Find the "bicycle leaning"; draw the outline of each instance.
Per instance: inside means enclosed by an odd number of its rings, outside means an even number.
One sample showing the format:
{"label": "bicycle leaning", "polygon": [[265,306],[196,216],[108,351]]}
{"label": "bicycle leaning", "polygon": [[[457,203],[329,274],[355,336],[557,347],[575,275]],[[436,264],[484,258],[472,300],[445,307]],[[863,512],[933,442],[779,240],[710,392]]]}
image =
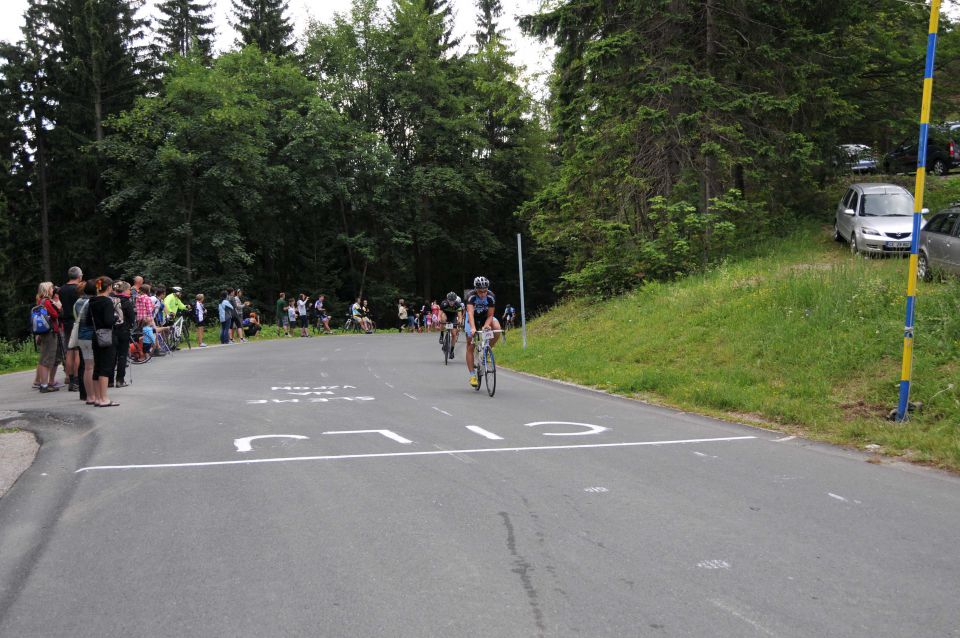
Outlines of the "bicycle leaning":
{"label": "bicycle leaning", "polygon": [[479,392],[481,385],[486,385],[488,396],[493,397],[496,390],[496,370],[495,359],[491,343],[495,333],[500,333],[504,331],[485,328],[476,331],[473,336],[474,360],[474,367],[478,382],[475,390]]}

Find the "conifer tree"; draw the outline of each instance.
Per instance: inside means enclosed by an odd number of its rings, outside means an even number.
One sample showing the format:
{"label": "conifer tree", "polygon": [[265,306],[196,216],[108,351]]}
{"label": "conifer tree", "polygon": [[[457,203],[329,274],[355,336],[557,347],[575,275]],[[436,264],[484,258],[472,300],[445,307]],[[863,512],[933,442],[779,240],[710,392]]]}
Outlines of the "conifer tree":
{"label": "conifer tree", "polygon": [[498,29],[498,25],[497,20],[502,16],[503,10],[500,0],[477,0],[477,25],[478,29],[475,33],[475,37],[478,47],[482,48],[489,42],[494,39],[503,39],[504,31]]}
{"label": "conifer tree", "polygon": [[294,47],[291,41],[294,28],[287,16],[289,9],[289,0],[233,0],[234,27],[239,33],[238,45],[243,46],[256,44],[261,51],[281,56],[291,53]]}
{"label": "conifer tree", "polygon": [[165,0],[157,6],[162,15],[158,22],[157,34],[161,42],[161,47],[164,53],[174,55],[185,56],[192,52],[197,52],[205,58],[210,58],[215,30],[212,25],[212,3],[199,0]]}

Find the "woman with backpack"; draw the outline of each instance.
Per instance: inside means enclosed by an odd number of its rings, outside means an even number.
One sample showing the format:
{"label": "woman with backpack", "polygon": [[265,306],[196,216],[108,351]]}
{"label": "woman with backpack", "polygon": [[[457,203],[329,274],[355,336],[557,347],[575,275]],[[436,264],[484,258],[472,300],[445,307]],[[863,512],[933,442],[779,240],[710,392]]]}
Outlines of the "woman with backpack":
{"label": "woman with backpack", "polygon": [[58,391],[59,387],[53,381],[58,364],[62,357],[60,353],[62,349],[60,344],[61,324],[60,317],[61,305],[52,282],[43,282],[39,284],[36,299],[36,305],[31,314],[32,329],[35,335],[39,349],[39,359],[37,369],[37,381],[35,385],[41,393]]}
{"label": "woman with backpack", "polygon": [[107,394],[110,373],[116,361],[116,353],[113,328],[117,321],[114,302],[111,296],[113,280],[103,275],[95,280],[95,295],[89,302],[89,312],[94,329],[94,335],[92,339],[93,360],[94,366],[92,378],[96,394],[95,405],[99,407],[114,407],[120,405],[110,400]]}

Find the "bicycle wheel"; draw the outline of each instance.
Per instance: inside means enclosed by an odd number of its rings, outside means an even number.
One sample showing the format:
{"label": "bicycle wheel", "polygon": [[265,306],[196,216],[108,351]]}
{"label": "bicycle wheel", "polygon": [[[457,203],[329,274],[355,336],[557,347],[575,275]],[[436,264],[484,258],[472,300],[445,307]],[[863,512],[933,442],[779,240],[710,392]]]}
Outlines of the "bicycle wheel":
{"label": "bicycle wheel", "polygon": [[342,330],[344,333],[348,332],[352,329],[353,325],[353,320],[349,318],[345,320]]}
{"label": "bicycle wheel", "polygon": [[484,367],[485,379],[488,395],[493,398],[496,388],[496,371],[494,355],[492,349],[488,346],[484,352]]}
{"label": "bicycle wheel", "polygon": [[450,341],[450,336],[449,332],[445,332],[444,335],[443,346],[444,362],[446,366],[449,362],[450,356],[450,350],[451,346]]}
{"label": "bicycle wheel", "polygon": [[484,378],[482,367],[482,359],[480,349],[478,346],[474,346],[474,371],[477,376],[478,381],[475,391],[479,392]]}
{"label": "bicycle wheel", "polygon": [[192,347],[190,335],[189,324],[185,323],[183,333],[183,340],[186,344],[188,348],[188,351],[192,349]]}

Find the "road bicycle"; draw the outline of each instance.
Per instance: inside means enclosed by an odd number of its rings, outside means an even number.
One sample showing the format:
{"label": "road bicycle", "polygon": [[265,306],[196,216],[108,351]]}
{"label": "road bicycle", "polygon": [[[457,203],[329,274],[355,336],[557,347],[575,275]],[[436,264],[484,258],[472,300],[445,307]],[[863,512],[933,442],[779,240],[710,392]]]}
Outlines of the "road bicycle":
{"label": "road bicycle", "polygon": [[189,331],[189,325],[184,316],[180,315],[176,319],[171,326],[169,333],[169,344],[171,349],[176,349],[182,343],[186,343],[188,350],[192,349]]}
{"label": "road bicycle", "polygon": [[485,384],[490,397],[494,396],[496,389],[496,368],[493,350],[491,343],[495,333],[502,333],[502,330],[494,330],[487,328],[475,332],[473,337],[474,359],[474,369],[478,379],[478,384],[474,390],[480,391],[481,385]]}
{"label": "road bicycle", "polygon": [[360,321],[351,315],[348,315],[345,321],[341,330],[345,333],[352,332],[359,333],[363,331]]}
{"label": "road bicycle", "polygon": [[442,349],[444,357],[444,362],[446,366],[453,357],[452,331],[455,327],[459,327],[457,323],[448,322],[443,324],[443,330],[440,337],[440,341],[442,345]]}

